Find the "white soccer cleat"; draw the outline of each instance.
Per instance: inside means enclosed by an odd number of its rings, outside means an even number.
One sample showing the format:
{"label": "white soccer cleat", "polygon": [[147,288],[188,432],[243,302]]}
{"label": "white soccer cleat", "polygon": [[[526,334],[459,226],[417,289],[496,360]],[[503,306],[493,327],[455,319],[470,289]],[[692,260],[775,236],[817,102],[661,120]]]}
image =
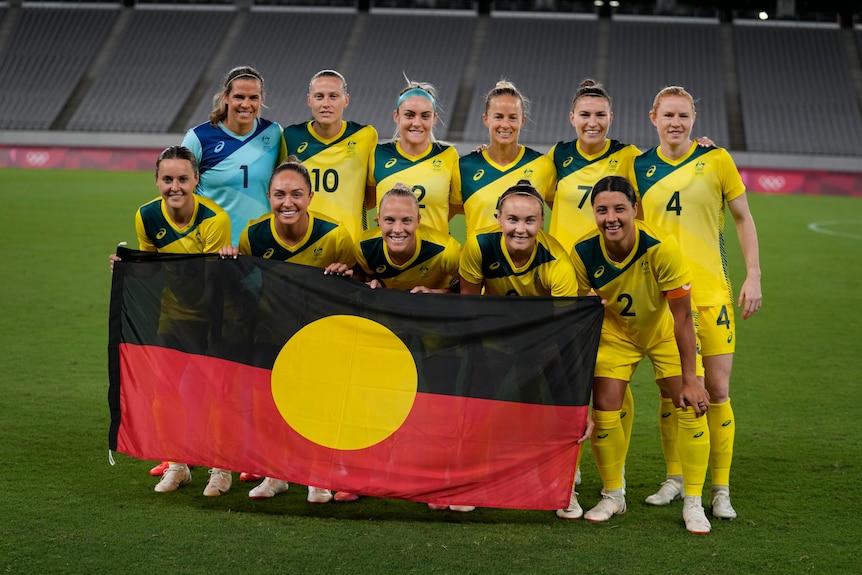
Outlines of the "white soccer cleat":
{"label": "white soccer cleat", "polygon": [[715,518],[729,520],[735,519],[738,516],[731,504],[729,496],[729,490],[725,488],[726,489],[714,489],[712,492],[712,499],[711,503],[712,507],[712,514]]}
{"label": "white soccer cleat", "polygon": [[601,494],[603,499],[593,508],[586,512],[583,516],[585,520],[592,522],[603,522],[608,520],[615,515],[620,515],[626,513],[626,501],[621,489],[607,491],[603,490]]}
{"label": "white soccer cleat", "polygon": [[556,509],[556,516],[563,519],[572,520],[580,519],[584,514],[583,510],[578,501],[578,493],[572,489],[569,503],[567,509]]}
{"label": "white soccer cleat", "polygon": [[682,478],[677,476],[669,476],[662,484],[659,490],[645,499],[646,503],[651,505],[660,506],[666,505],[674,501],[682,498],[683,494],[683,487]]}
{"label": "white soccer cleat", "polygon": [[191,480],[191,475],[189,467],[186,464],[172,463],[163,474],[160,481],[153,489],[157,492],[171,492],[176,490],[181,486],[188,484]]}
{"label": "white soccer cleat", "polygon": [[210,478],[207,485],[204,490],[203,494],[210,497],[219,496],[229,491],[232,484],[232,476],[230,471],[213,467],[210,471]]}
{"label": "white soccer cleat", "polygon": [[308,491],[307,502],[315,504],[324,504],[330,502],[333,498],[331,491],[327,489],[309,486]]}
{"label": "white soccer cleat", "polygon": [[249,498],[254,499],[266,499],[271,498],[280,493],[286,492],[290,485],[285,481],[269,477],[266,477],[259,485],[249,491]]}
{"label": "white soccer cleat", "polygon": [[683,517],[687,529],[690,533],[702,535],[710,533],[711,529],[711,525],[705,514],[701,501],[701,497],[697,496],[684,496]]}

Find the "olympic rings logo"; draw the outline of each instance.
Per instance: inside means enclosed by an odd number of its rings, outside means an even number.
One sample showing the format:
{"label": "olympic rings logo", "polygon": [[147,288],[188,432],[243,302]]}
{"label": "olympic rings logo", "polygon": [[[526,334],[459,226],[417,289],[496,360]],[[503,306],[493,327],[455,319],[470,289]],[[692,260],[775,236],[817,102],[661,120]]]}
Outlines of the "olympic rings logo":
{"label": "olympic rings logo", "polygon": [[45,165],[49,161],[50,157],[50,152],[46,151],[28,151],[25,156],[25,161],[27,165],[36,167]]}
{"label": "olympic rings logo", "polygon": [[787,180],[782,176],[778,175],[763,175],[758,177],[757,183],[766,191],[776,192],[784,189]]}

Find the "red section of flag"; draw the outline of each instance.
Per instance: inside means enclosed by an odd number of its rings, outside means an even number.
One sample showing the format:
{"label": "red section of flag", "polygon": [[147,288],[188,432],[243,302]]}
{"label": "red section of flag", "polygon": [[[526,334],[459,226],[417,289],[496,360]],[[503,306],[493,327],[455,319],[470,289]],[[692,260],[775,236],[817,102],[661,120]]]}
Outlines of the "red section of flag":
{"label": "red section of flag", "polygon": [[122,418],[117,437],[117,450],[136,457],[154,460],[165,459],[267,475],[293,482],[380,497],[393,497],[433,503],[528,509],[555,509],[567,506],[578,448],[576,442],[584,429],[589,407],[539,405],[418,392],[410,415],[398,431],[375,446],[346,452],[321,446],[297,434],[279,414],[271,394],[270,371],[216,358],[185,353],[161,347],[120,344],[120,403]]}

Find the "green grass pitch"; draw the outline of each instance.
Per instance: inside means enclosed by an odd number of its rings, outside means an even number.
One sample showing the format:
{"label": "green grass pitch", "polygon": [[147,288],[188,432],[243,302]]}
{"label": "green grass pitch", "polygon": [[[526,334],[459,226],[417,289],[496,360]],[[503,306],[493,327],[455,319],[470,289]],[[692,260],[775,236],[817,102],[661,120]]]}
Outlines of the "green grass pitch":
{"label": "green grass pitch", "polygon": [[[656,391],[647,364],[641,367],[633,384],[637,403],[634,436],[627,466],[629,512],[604,524],[559,521],[551,512],[480,509],[470,514],[431,511],[419,503],[365,498],[354,504],[308,505],[301,485],[269,501],[251,501],[246,494],[252,485],[236,483],[230,493],[217,499],[202,496],[207,470],[194,469],[192,484],[172,494],[156,494],[147,471],[152,464],[115,453],[116,466],[109,466],[106,351],[109,286],[108,255],[120,240],[135,246],[133,210],[157,194],[151,173],[12,170],[0,170],[0,326],[0,572],[13,573],[424,573],[478,574],[567,573],[841,574],[858,572],[859,509],[862,498],[862,420],[859,358],[862,351],[862,306],[859,302],[862,268],[862,198],[751,195],[750,201],[760,234],[764,300],[762,312],[740,325],[732,392],[738,427],[732,481],[733,500],[740,517],[733,522],[714,522],[710,536],[693,537],[683,528],[679,501],[665,508],[650,508],[642,501],[664,479],[656,421]],[[590,454],[584,456],[581,501],[586,508],[596,503],[601,485]],[[731,219],[727,230],[732,276],[738,289],[744,273]],[[816,233],[807,227],[818,220],[829,233]]]}

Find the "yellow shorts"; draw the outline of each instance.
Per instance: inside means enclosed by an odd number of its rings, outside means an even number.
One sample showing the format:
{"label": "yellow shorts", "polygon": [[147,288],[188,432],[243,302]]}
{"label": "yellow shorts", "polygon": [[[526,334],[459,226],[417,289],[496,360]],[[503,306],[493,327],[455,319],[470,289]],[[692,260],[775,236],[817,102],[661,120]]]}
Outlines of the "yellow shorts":
{"label": "yellow shorts", "polygon": [[699,307],[693,313],[699,351],[704,356],[712,356],[735,353],[735,317],[732,303],[724,305]]}
{"label": "yellow shorts", "polygon": [[[669,337],[653,345],[648,349],[643,349],[611,332],[603,330],[601,336],[594,375],[598,377],[604,377],[618,379],[626,382],[630,381],[639,363],[644,357],[648,357],[653,365],[656,379],[661,379],[683,375],[682,371],[679,352],[675,338],[671,332]],[[696,372],[698,376],[703,376],[704,372],[701,358],[699,352],[696,359]]]}

